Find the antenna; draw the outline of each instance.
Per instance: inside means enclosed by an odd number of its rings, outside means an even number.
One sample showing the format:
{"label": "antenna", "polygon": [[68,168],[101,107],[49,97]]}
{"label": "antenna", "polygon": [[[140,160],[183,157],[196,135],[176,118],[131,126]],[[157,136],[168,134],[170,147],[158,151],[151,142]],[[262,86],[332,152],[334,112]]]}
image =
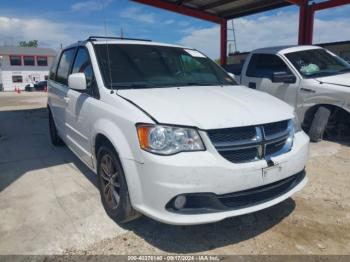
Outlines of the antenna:
{"label": "antenna", "polygon": [[[234,21],[233,19],[231,20],[232,28],[228,28],[228,31],[232,31],[233,37],[233,39],[228,40],[229,44],[229,54],[230,54],[234,53],[238,51],[237,49],[236,38],[234,26]],[[232,49],[232,44],[231,46],[232,41],[234,45],[234,52],[232,52],[231,47]]]}
{"label": "antenna", "polygon": [[104,19],[104,28],[106,40],[106,45],[107,59],[108,67],[110,82],[110,93],[112,94],[114,93],[113,86],[112,76],[111,69],[110,59],[109,52],[109,48],[107,32],[106,11],[105,13],[106,5],[105,3],[103,7]]}
{"label": "antenna", "polygon": [[120,38],[123,39],[124,38],[123,27],[121,27],[120,30]]}

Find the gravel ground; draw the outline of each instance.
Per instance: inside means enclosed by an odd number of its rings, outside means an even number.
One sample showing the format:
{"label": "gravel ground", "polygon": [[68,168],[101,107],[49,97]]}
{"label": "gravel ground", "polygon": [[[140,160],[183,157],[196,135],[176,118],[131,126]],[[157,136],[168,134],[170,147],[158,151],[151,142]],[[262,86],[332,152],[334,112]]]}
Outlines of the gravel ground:
{"label": "gravel ground", "polygon": [[[311,144],[310,160],[307,167],[309,182],[303,190],[291,198],[273,207],[253,214],[227,219],[218,223],[196,226],[175,226],[165,225],[145,217],[125,225],[118,225],[103,214],[96,199],[98,195],[91,178],[86,176],[84,168],[76,168],[79,163],[66,149],[51,152],[51,154],[65,154],[66,162],[71,161],[70,165],[64,168],[74,168],[74,179],[78,179],[91,193],[86,203],[94,202],[99,215],[91,217],[86,209],[80,212],[81,207],[75,206],[70,207],[74,210],[73,222],[84,237],[84,241],[76,243],[77,231],[70,233],[68,229],[58,243],[57,238],[53,238],[49,250],[28,248],[43,241],[40,234],[25,238],[24,241],[32,241],[21,245],[7,246],[7,250],[16,250],[20,253],[41,254],[162,254],[176,253],[181,254],[215,254],[220,255],[243,254],[304,254],[333,255],[350,254],[350,146],[346,143],[324,141],[316,144]],[[7,111],[20,110],[36,107],[45,107],[46,103],[45,93],[0,94],[0,111]],[[18,233],[18,240],[23,238],[14,227],[10,230],[5,227],[11,219],[11,213],[3,209],[0,213],[0,254],[9,253],[1,249],[1,245]],[[16,183],[8,184],[4,190],[0,192],[0,205],[4,205],[7,192],[27,177],[36,175],[36,170],[31,170],[30,174],[26,174],[17,179]],[[95,228],[93,234],[89,226],[93,220],[109,226]],[[64,216],[50,217],[57,223],[70,215],[66,211]],[[75,204],[66,199],[58,209]],[[27,218],[12,217],[18,223],[26,223]],[[64,184],[56,183],[56,190],[64,190]],[[42,125],[47,124],[47,119],[43,116]],[[35,192],[31,195],[26,195],[27,199],[35,197]],[[56,171],[51,167],[50,175]],[[28,180],[25,185],[33,186]],[[27,250],[20,249],[26,244]],[[80,229],[79,223],[86,225]],[[36,210],[36,212],[47,212],[44,210]],[[22,199],[14,200],[15,204]],[[0,127],[7,124],[3,122]],[[17,194],[12,189],[12,194]],[[29,235],[34,233],[27,231]],[[105,230],[109,231],[107,235]]]}

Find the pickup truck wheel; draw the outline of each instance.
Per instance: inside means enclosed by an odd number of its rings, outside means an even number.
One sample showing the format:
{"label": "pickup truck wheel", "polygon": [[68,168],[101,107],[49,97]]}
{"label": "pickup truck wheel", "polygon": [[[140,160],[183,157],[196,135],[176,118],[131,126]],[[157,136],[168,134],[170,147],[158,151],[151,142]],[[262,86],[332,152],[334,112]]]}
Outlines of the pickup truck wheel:
{"label": "pickup truck wheel", "polygon": [[324,107],[319,107],[316,112],[312,121],[309,131],[309,136],[311,141],[313,142],[317,142],[321,140],[322,140],[324,132],[326,128],[331,112],[328,108]]}
{"label": "pickup truck wheel", "polygon": [[141,215],[137,211],[132,208],[130,201],[127,185],[122,167],[118,157],[114,149],[109,145],[104,145],[99,148],[98,153],[98,158],[97,171],[99,179],[99,188],[102,202],[107,213],[114,220],[119,223],[123,223],[128,222],[135,219]]}
{"label": "pickup truck wheel", "polygon": [[51,143],[55,146],[57,146],[62,145],[62,141],[59,136],[57,131],[56,126],[51,112],[49,109],[49,128]]}

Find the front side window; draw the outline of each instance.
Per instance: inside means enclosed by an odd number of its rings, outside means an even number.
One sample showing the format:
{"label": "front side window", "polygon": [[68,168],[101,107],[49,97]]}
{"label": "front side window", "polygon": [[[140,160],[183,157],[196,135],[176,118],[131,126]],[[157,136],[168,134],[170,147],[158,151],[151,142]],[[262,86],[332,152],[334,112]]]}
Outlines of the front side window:
{"label": "front side window", "polygon": [[16,75],[12,76],[12,82],[15,83],[22,83],[23,81],[23,77],[20,75]]}
{"label": "front side window", "polygon": [[63,52],[57,69],[56,80],[56,81],[62,84],[67,85],[68,83],[68,76],[70,68],[71,65],[74,57],[75,49],[69,49],[64,51]]}
{"label": "front side window", "polygon": [[48,64],[47,57],[45,56],[37,56],[37,65],[40,66],[47,66]]}
{"label": "front side window", "polygon": [[34,56],[25,56],[23,57],[24,65],[27,66],[34,66],[35,64]]}
{"label": "front side window", "polygon": [[13,66],[21,66],[22,64],[22,60],[21,56],[15,55],[11,55],[10,58],[10,65]]}
{"label": "front side window", "polygon": [[90,59],[90,57],[88,51],[84,48],[79,48],[79,49],[76,56],[72,71],[72,73],[84,73],[87,81],[87,88],[90,88],[92,84],[94,78],[92,66]]}
{"label": "front side window", "polygon": [[271,79],[274,72],[283,72],[290,73],[290,71],[288,67],[281,58],[280,59],[277,55],[265,54],[253,54],[250,60],[250,62],[247,71],[247,76],[252,77],[263,78],[267,78]]}
{"label": "front side window", "polygon": [[313,49],[296,52],[288,53],[285,55],[287,58],[299,72],[303,77],[307,78],[327,76],[348,72],[350,71],[350,65],[336,56],[330,53],[323,49]]}
{"label": "front side window", "polygon": [[135,44],[98,44],[94,46],[96,54],[105,85],[108,88],[112,87],[118,89],[160,87],[179,86],[224,85],[231,85],[236,84],[232,78],[222,69],[211,60],[195,50],[172,47]]}

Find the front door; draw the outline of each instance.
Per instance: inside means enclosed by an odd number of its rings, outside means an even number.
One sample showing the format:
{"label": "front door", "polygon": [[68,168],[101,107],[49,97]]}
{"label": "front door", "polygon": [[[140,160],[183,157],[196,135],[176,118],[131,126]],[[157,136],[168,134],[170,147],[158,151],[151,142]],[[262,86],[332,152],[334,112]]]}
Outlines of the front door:
{"label": "front door", "polygon": [[72,68],[72,73],[84,73],[87,80],[87,90],[83,91],[74,90],[70,88],[67,93],[68,101],[68,105],[66,109],[66,117],[67,137],[70,142],[72,150],[88,165],[92,166],[92,157],[90,135],[91,127],[93,123],[92,122],[91,112],[96,108],[96,104],[99,100],[96,99],[96,84],[90,59],[89,54],[86,48],[80,47],[77,52]]}
{"label": "front door", "polygon": [[246,76],[242,80],[242,84],[247,86],[261,91],[266,92],[282,100],[294,107],[296,106],[297,95],[299,86],[299,79],[297,78],[295,83],[272,83],[272,74],[275,72],[282,72],[291,73],[291,71],[286,64],[281,58],[276,55],[272,54],[253,54],[250,60],[250,62],[246,71]]}

